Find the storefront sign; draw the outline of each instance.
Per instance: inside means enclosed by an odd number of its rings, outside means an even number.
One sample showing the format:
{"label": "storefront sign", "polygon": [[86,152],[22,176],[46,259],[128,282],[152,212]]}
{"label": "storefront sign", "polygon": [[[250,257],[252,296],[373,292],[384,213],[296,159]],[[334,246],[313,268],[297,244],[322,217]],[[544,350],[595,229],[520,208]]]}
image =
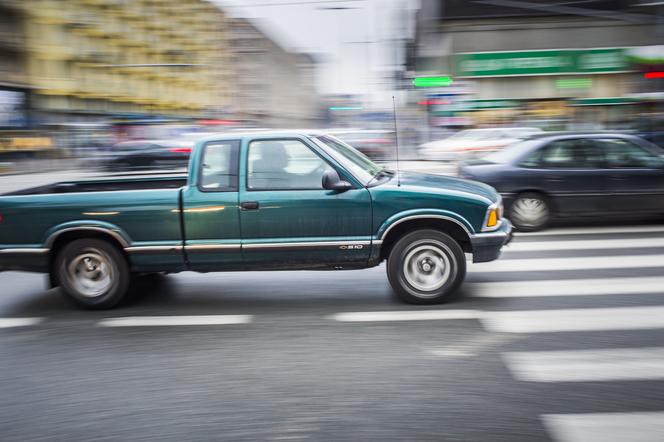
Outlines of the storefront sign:
{"label": "storefront sign", "polygon": [[628,71],[630,68],[623,48],[604,48],[602,49],[574,50],[555,50],[504,52],[467,53],[455,55],[456,77],[482,77],[540,75],[571,74],[610,73]]}

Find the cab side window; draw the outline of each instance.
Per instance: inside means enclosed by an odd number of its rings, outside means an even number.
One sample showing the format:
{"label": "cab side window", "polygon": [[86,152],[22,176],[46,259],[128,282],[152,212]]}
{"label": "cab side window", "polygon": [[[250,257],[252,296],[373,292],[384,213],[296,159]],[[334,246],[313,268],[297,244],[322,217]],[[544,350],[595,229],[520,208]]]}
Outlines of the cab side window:
{"label": "cab side window", "polygon": [[204,191],[238,191],[238,179],[239,141],[234,140],[232,141],[217,141],[208,143],[204,146],[204,150],[202,156],[200,171],[200,183],[199,188]]}
{"label": "cab side window", "polygon": [[598,141],[605,155],[607,165],[611,168],[644,168],[657,167],[662,165],[662,160],[654,154],[627,140],[615,138],[616,139],[603,139]]}
{"label": "cab side window", "polygon": [[247,188],[251,190],[309,190],[322,189],[322,177],[325,172],[332,169],[327,163],[300,140],[286,139],[282,140],[268,140],[252,141],[249,146],[247,166]]}

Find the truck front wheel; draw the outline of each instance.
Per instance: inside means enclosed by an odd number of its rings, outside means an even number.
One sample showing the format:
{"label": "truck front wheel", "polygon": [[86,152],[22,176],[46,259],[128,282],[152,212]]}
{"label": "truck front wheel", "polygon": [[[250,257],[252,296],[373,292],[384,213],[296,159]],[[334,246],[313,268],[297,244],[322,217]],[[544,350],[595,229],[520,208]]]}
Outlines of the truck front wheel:
{"label": "truck front wheel", "polygon": [[387,268],[388,279],[398,297],[405,302],[413,304],[434,304],[446,302],[452,299],[456,291],[464,279],[466,271],[465,255],[460,245],[451,236],[436,230],[417,230],[406,235],[395,243],[388,257]]}
{"label": "truck front wheel", "polygon": [[57,274],[57,278],[64,292],[77,304],[87,309],[102,309],[111,308],[118,304],[124,297],[127,291],[130,279],[130,273],[127,261],[123,255],[114,245],[102,240],[90,238],[86,238],[73,241],[62,248],[58,254],[53,269]]}

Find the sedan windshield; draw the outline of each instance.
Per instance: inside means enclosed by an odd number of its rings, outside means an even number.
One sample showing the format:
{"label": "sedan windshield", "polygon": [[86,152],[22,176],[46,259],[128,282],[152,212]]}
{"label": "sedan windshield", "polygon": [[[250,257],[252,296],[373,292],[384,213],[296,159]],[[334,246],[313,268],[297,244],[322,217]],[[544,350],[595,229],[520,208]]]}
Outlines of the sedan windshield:
{"label": "sedan windshield", "polygon": [[327,135],[311,137],[317,144],[323,148],[365,185],[369,184],[373,178],[383,171],[384,167],[378,165],[373,162],[367,157],[356,149],[335,137]]}

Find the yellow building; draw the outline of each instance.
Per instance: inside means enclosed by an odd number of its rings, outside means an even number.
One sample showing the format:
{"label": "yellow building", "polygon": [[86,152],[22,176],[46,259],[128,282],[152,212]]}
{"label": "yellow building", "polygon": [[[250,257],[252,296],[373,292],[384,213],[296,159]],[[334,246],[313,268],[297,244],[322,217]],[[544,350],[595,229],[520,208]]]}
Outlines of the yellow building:
{"label": "yellow building", "polygon": [[216,5],[203,0],[24,0],[26,55],[28,77],[32,88],[31,109],[43,120],[54,122],[70,119],[72,115],[110,116],[127,114],[202,117],[217,117],[228,104],[229,53],[224,32],[225,15]]}

